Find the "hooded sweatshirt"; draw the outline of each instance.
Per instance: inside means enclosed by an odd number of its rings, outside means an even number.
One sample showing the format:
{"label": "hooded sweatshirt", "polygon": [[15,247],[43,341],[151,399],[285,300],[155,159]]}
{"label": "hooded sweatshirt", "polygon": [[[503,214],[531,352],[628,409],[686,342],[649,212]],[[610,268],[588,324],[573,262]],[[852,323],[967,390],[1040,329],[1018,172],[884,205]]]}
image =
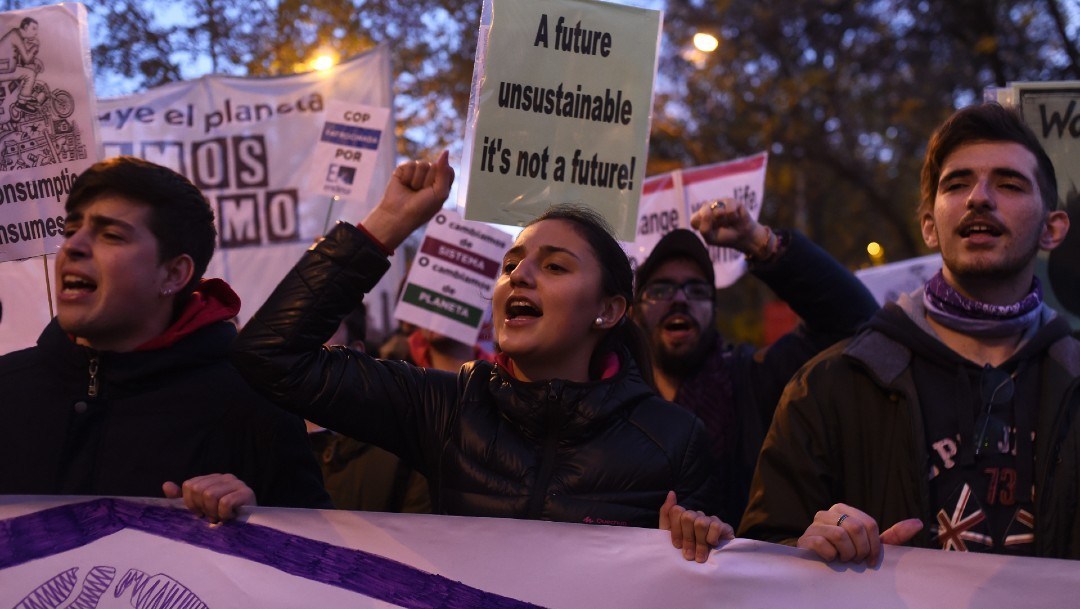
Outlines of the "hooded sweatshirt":
{"label": "hooded sweatshirt", "polygon": [[967,359],[943,344],[926,322],[920,298],[903,298],[898,305],[888,305],[867,325],[909,348],[912,353],[911,367],[924,422],[932,519],[928,524],[933,543],[944,549],[1030,555],[1034,553],[1034,525],[1033,490],[1035,418],[1039,396],[1038,359],[1054,341],[1068,334],[1068,325],[1048,311],[1026,334],[1019,349],[997,368]]}
{"label": "hooded sweatshirt", "polygon": [[161,484],[167,481],[180,483],[194,476],[216,473],[232,473],[254,489],[259,505],[302,507],[330,507],[318,467],[309,449],[301,420],[274,407],[248,387],[226,358],[237,329],[228,321],[239,309],[239,299],[223,280],[204,281],[175,321],[162,335],[127,353],[99,351],[76,344],[54,320],[43,331],[36,346],[0,357],[0,412],[6,424],[0,427],[0,461],[9,465],[0,469],[0,494],[71,494],[162,497]]}

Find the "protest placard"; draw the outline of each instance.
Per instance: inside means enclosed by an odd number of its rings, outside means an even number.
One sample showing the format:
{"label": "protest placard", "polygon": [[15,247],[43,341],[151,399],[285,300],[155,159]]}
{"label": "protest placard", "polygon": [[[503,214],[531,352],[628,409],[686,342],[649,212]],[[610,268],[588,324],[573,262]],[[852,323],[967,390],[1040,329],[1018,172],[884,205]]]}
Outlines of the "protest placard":
{"label": "protest placard", "polygon": [[[638,215],[635,241],[624,246],[635,268],[642,263],[663,236],[675,228],[690,228],[690,217],[703,205],[717,199],[727,198],[742,202],[752,218],[759,218],[764,192],[767,152],[751,156],[650,177],[645,184]],[[733,249],[707,246],[714,265],[717,287],[727,287],[736,281],[747,269],[743,254]]]}
{"label": "protest placard", "polygon": [[390,109],[346,102],[341,100],[329,100],[326,105],[325,120],[312,156],[308,174],[308,190],[343,199],[366,198],[376,166],[379,143],[390,125]]}
{"label": "protest placard", "polygon": [[[0,13],[0,262],[54,253],[61,244],[65,214],[63,206],[74,178],[99,158],[95,118],[96,114],[86,8],[78,2]],[[40,303],[48,309],[48,301]]]}
{"label": "protest placard", "polygon": [[503,255],[511,243],[510,235],[498,229],[481,223],[465,221],[456,211],[445,209],[437,214],[427,226],[424,237],[407,277],[395,313],[396,318],[439,333],[469,345],[476,344],[483,323],[489,314],[492,289],[499,274]]}
{"label": "protest placard", "polygon": [[487,0],[484,10],[469,112],[459,202],[467,219],[521,226],[555,203],[579,203],[597,210],[606,217],[622,240],[632,239],[638,203],[644,179],[661,12],[590,0]]}
{"label": "protest placard", "polygon": [[1045,301],[1069,320],[1075,330],[1080,330],[1080,220],[1080,81],[1062,82],[1024,82],[1010,83],[1008,87],[992,90],[992,97],[1003,104],[1017,108],[1026,124],[1032,129],[1053,163],[1057,180],[1058,208],[1066,211],[1070,216],[1072,227],[1061,246],[1047,255],[1040,256],[1036,273],[1042,280]]}
{"label": "protest placard", "polygon": [[[325,229],[329,220],[360,221],[377,200],[394,169],[396,142],[393,129],[385,129],[379,141],[369,190],[334,204],[330,197],[307,189],[307,170],[326,121],[327,100],[343,100],[360,106],[390,108],[393,100],[389,48],[381,46],[324,71],[272,78],[208,77],[165,85],[134,95],[98,100],[99,126],[105,156],[134,155],[171,168],[188,177],[208,198],[216,216],[218,244],[205,276],[224,278],[243,300],[239,322],[247,321],[304,251]],[[404,255],[398,254],[388,273],[365,300],[374,333],[390,328],[397,287],[403,275]],[[46,282],[43,265],[8,275],[0,263],[0,299],[6,291],[29,289],[23,281]],[[0,332],[0,353],[32,345],[45,323]],[[48,301],[41,301],[41,315],[48,320]]]}

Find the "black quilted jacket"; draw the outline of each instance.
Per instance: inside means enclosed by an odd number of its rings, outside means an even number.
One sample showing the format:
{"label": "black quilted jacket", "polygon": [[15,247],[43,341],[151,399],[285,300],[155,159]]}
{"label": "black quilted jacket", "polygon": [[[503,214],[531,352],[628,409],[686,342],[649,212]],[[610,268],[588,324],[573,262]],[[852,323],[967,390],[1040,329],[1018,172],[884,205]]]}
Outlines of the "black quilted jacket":
{"label": "black quilted jacket", "polygon": [[584,383],[557,381],[525,383],[512,378],[502,367],[485,362],[469,362],[456,374],[414,367],[403,362],[378,360],[350,349],[321,347],[342,318],[385,272],[389,262],[370,239],[354,226],[341,224],[301,258],[242,332],[235,346],[234,363],[255,387],[277,403],[321,425],[394,452],[428,478],[436,513],[655,527],[667,490],[675,490],[682,506],[715,513],[717,498],[703,425],[695,416],[657,397],[641,379],[633,362],[624,355],[620,372],[607,380]]}

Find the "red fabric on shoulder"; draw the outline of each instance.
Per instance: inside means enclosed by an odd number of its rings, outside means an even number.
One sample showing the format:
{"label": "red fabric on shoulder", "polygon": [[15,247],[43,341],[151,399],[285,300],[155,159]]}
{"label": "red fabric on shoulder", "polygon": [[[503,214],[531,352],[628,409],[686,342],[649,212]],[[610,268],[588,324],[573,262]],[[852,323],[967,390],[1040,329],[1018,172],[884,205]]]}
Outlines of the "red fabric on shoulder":
{"label": "red fabric on shoulder", "polygon": [[168,347],[196,331],[213,323],[233,318],[238,314],[241,304],[240,298],[223,279],[202,279],[196,290],[190,296],[187,304],[176,321],[159,336],[136,347],[135,351],[147,351]]}

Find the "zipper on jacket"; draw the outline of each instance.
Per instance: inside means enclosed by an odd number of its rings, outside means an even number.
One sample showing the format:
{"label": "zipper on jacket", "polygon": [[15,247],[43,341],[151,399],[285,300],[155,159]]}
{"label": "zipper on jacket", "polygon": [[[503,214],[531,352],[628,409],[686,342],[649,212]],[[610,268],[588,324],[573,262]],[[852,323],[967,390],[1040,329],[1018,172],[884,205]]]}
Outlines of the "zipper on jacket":
{"label": "zipper on jacket", "polygon": [[540,467],[529,501],[528,511],[526,515],[527,519],[540,519],[542,515],[548,487],[553,473],[555,458],[559,440],[558,427],[558,415],[556,408],[562,389],[562,382],[556,380],[549,383],[546,399],[547,403],[544,408],[545,432],[544,446],[541,458]]}
{"label": "zipper on jacket", "polygon": [[92,398],[98,396],[99,384],[98,374],[99,360],[96,353],[89,356],[89,365],[88,369],[89,373],[88,396]]}

